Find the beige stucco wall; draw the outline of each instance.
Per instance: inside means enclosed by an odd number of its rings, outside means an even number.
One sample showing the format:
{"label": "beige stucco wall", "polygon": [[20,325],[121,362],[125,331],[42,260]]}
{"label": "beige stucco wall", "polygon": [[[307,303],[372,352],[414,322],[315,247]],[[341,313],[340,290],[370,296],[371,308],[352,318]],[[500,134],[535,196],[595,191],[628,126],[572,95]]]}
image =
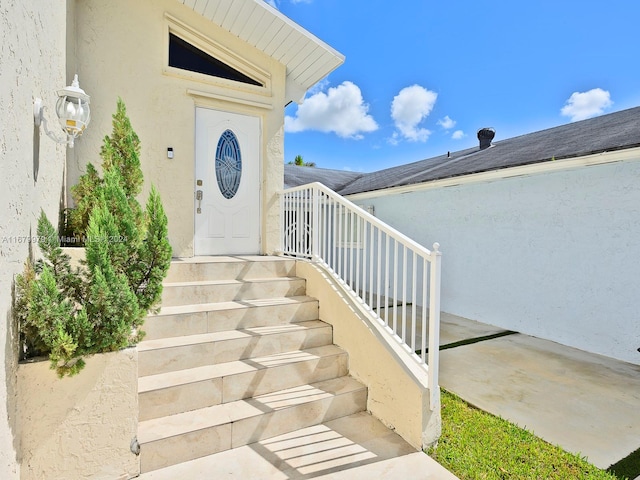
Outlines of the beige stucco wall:
{"label": "beige stucco wall", "polygon": [[[91,97],[92,120],[90,126],[69,157],[69,185],[74,185],[89,160],[99,166],[99,150],[103,137],[111,132],[111,116],[115,110],[117,97],[123,98],[133,126],[142,141],[141,161],[146,184],[141,199],[145,201],[152,182],[159,190],[169,217],[169,237],[176,256],[192,256],[194,224],[194,149],[195,107],[199,106],[261,117],[262,123],[262,249],[265,254],[276,250],[279,240],[277,221],[279,211],[276,193],[282,187],[285,66],[250,46],[175,0],[82,0],[75,2],[76,19],[75,23],[76,43],[68,48],[76,57],[69,60],[78,72],[81,86]],[[214,81],[193,75],[188,78],[171,74],[166,64],[168,56],[168,25],[171,21],[166,14],[205,36],[267,76],[267,88],[247,87],[227,81]],[[175,158],[167,159],[167,146],[174,148]]]}
{"label": "beige stucco wall", "polygon": [[53,222],[57,223],[58,208],[61,197],[65,147],[56,144],[35,129],[33,119],[33,98],[42,97],[52,129],[57,125],[52,111],[56,100],[55,91],[66,85],[65,66],[65,0],[26,0],[16,1],[0,0],[0,111],[4,117],[0,124],[0,158],[2,165],[0,180],[0,340],[0,357],[4,364],[0,371],[0,479],[12,479],[20,477],[17,462],[18,437],[15,424],[17,355],[16,330],[11,319],[12,296],[14,275],[22,270],[31,245],[25,239],[35,234],[38,217],[42,208]]}
{"label": "beige stucco wall", "polygon": [[137,432],[138,399],[137,394],[137,349],[131,348],[87,358],[85,368],[75,377],[59,379],[47,361],[20,364],[18,368],[18,391],[19,397],[17,423],[20,432],[22,456],[21,479],[62,479],[69,480],[82,479],[109,480],[130,478],[139,474],[139,458],[131,452],[130,445]]}
{"label": "beige stucco wall", "polygon": [[306,279],[307,294],[318,299],[320,308],[320,319],[332,325],[334,342],[349,353],[349,373],[368,387],[368,410],[385,424],[394,430],[418,450],[436,443],[441,431],[441,419],[439,404],[430,410],[427,372],[416,364],[402,348],[383,333],[382,327],[356,302],[349,297],[342,288],[328,273],[318,266],[309,262],[297,261],[297,276]]}

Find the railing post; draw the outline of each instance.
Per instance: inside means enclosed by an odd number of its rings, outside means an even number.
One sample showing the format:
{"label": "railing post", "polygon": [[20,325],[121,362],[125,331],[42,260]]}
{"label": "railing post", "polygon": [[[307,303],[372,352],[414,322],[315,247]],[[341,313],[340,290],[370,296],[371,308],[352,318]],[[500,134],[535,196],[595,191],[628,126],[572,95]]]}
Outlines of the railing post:
{"label": "railing post", "polygon": [[320,238],[319,218],[320,196],[317,185],[313,185],[311,192],[312,194],[312,226],[311,224],[312,234],[311,238],[312,243],[311,247],[312,261],[317,263],[320,259],[320,252],[319,248]]}
{"label": "railing post", "polygon": [[441,268],[441,254],[438,243],[434,243],[432,253],[431,251],[430,280],[429,311],[429,327],[428,336],[429,340],[428,355],[428,378],[430,401],[430,407],[432,411],[436,408],[440,401],[440,394],[438,380],[439,365],[440,309]]}

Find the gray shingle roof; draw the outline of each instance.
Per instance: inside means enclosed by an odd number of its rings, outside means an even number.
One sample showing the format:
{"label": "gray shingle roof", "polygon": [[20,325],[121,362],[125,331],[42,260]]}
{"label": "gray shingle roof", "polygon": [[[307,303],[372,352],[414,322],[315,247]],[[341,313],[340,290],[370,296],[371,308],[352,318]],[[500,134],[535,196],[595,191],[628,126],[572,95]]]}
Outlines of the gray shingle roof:
{"label": "gray shingle roof", "polygon": [[[359,193],[393,187],[413,184],[505,168],[549,161],[553,158],[557,160],[640,146],[640,106],[630,109],[523,135],[500,141],[493,142],[493,146],[483,151],[476,147],[451,153],[449,158],[446,154],[420,161],[354,177],[344,177],[344,181],[333,178],[334,185],[342,184],[342,188],[333,189],[343,195]],[[302,183],[297,183],[291,178],[287,178],[287,171],[285,168],[285,185],[293,186],[316,181],[324,182],[321,178],[323,169],[313,169]],[[352,173],[352,172],[331,171],[332,175]]]}
{"label": "gray shingle roof", "polygon": [[353,181],[365,174],[361,172],[355,172],[339,170],[323,169],[312,167],[307,167],[285,164],[284,169],[284,187],[289,188],[314,182],[319,182],[331,189],[337,192],[344,188],[348,183]]}

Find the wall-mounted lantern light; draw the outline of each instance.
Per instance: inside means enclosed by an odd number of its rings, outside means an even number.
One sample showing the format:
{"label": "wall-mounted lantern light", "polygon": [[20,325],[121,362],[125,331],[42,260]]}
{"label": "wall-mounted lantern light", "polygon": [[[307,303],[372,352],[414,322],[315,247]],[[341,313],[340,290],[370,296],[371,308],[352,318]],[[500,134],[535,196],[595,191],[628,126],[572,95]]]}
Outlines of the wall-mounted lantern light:
{"label": "wall-mounted lantern light", "polygon": [[34,99],[34,122],[37,127],[43,126],[45,133],[52,139],[58,143],[66,144],[73,149],[75,138],[81,135],[90,122],[90,110],[89,106],[90,96],[85,93],[79,86],[77,73],[71,85],[57,92],[58,98],[56,105],[56,113],[63,131],[66,135],[66,139],[61,139],[48,129],[46,120],[44,116],[44,107],[40,98]]}

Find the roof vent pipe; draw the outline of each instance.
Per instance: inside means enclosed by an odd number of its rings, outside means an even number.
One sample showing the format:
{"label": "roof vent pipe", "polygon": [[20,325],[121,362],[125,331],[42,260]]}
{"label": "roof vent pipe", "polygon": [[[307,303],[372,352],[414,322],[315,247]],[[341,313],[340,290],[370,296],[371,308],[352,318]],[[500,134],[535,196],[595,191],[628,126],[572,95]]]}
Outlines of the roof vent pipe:
{"label": "roof vent pipe", "polygon": [[483,128],[477,131],[477,136],[479,140],[479,147],[481,151],[491,146],[491,142],[495,136],[495,129],[491,128]]}

